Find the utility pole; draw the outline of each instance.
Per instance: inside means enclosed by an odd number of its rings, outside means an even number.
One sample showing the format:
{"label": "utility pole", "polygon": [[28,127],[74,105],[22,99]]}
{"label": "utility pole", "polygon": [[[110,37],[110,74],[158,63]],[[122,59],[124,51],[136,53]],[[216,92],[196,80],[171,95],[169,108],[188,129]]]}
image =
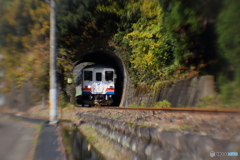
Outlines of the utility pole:
{"label": "utility pole", "polygon": [[58,98],[57,93],[57,86],[56,67],[56,61],[57,57],[56,52],[56,0],[50,0],[50,73],[49,71],[50,77],[50,91],[49,96],[50,104],[50,123],[53,124],[57,123],[58,122],[57,115]]}

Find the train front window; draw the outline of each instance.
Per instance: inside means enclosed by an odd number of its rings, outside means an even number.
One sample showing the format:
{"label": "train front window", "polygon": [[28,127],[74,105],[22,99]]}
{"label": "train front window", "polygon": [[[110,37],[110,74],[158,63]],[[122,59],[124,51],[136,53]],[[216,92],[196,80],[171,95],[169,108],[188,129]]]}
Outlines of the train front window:
{"label": "train front window", "polygon": [[113,71],[105,71],[105,80],[108,81],[113,81]]}
{"label": "train front window", "polygon": [[96,81],[102,81],[102,73],[98,72],[96,74]]}
{"label": "train front window", "polygon": [[92,71],[84,71],[84,81],[92,81]]}

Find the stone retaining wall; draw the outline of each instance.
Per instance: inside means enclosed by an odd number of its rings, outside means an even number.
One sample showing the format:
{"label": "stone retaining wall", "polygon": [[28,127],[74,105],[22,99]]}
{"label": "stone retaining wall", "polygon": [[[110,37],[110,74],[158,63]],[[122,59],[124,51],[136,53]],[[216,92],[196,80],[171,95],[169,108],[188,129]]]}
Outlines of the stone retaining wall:
{"label": "stone retaining wall", "polygon": [[159,94],[157,99],[158,101],[167,100],[172,103],[172,107],[179,107],[180,105],[187,106],[196,106],[196,105],[202,97],[204,97],[208,96],[213,97],[215,96],[214,83],[214,77],[210,75],[205,76],[195,77],[191,79],[186,79],[178,81],[174,84],[171,86],[169,86],[162,90]]}
{"label": "stone retaining wall", "polygon": [[127,86],[128,90],[127,97],[123,106],[126,106],[132,103],[136,103],[139,104],[143,103],[149,105],[157,101],[167,100],[171,103],[171,107],[193,106],[197,106],[196,105],[202,97],[204,97],[208,96],[213,97],[215,96],[215,92],[214,77],[210,75],[205,75],[207,76],[202,76],[196,77],[189,79],[180,80],[175,83],[165,87],[165,88],[160,91],[155,95],[152,93],[136,94],[137,90],[130,86]]}
{"label": "stone retaining wall", "polygon": [[240,144],[236,142],[231,142],[223,140],[219,140],[206,136],[195,135],[183,134],[179,132],[171,131],[161,131],[155,128],[143,126],[135,125],[131,123],[114,121],[110,119],[102,118],[95,116],[84,114],[80,115],[81,120],[88,123],[104,136],[109,138],[109,140],[113,141],[118,147],[120,146],[127,150],[131,150],[135,155],[133,159],[142,160],[220,160],[229,159],[236,160],[240,157],[230,157],[220,156],[210,157],[210,151],[221,152],[236,152],[240,153]]}

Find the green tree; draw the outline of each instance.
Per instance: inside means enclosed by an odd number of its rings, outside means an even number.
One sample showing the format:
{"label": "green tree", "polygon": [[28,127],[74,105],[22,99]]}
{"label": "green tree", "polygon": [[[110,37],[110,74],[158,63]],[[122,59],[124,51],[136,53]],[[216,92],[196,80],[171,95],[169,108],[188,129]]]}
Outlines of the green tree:
{"label": "green tree", "polygon": [[222,75],[219,78],[220,87],[223,99],[226,104],[230,104],[234,106],[239,106],[239,100],[240,92],[239,94],[240,86],[240,22],[239,18],[240,14],[239,8],[240,6],[240,2],[236,0],[224,0],[223,3],[224,6],[221,12],[218,17],[216,25],[216,28],[219,36],[218,40],[219,48],[219,52],[223,57],[227,59],[228,63],[228,66],[225,66],[225,70],[222,71]]}
{"label": "green tree", "polygon": [[188,73],[188,77],[196,76],[203,74],[212,74],[216,75],[220,71],[222,62],[220,62],[220,58],[217,52],[217,42],[217,37],[215,29],[215,22],[219,12],[222,6],[221,1],[217,0],[206,1],[200,0],[190,1],[192,0],[172,0],[168,1],[164,0],[160,0],[161,5],[162,4],[164,12],[164,17],[163,24],[167,31],[170,36],[170,43],[174,46],[174,50],[173,48],[175,63],[176,63],[185,68]]}
{"label": "green tree", "polygon": [[198,51],[196,49],[198,41],[197,39],[202,32],[202,29],[200,23],[200,18],[197,14],[198,9],[199,11],[199,5],[196,3],[199,1],[184,1],[184,2],[180,0],[172,0],[167,8],[165,8],[164,23],[164,25],[166,29],[170,36],[171,42],[174,47],[174,50],[173,50],[176,63],[181,64],[192,63],[188,61],[196,55]]}
{"label": "green tree", "polygon": [[162,20],[163,15],[162,8],[157,0],[153,1],[144,0],[140,3],[139,10],[141,15],[137,21],[137,22],[132,24],[132,31],[127,34],[124,38],[128,41],[131,51],[130,62],[132,63],[132,67],[136,70],[139,76],[138,77],[139,82],[152,80],[160,77],[164,74],[163,69],[169,65],[173,60],[172,54],[170,50],[171,46],[166,42],[169,40],[167,35],[165,34]]}

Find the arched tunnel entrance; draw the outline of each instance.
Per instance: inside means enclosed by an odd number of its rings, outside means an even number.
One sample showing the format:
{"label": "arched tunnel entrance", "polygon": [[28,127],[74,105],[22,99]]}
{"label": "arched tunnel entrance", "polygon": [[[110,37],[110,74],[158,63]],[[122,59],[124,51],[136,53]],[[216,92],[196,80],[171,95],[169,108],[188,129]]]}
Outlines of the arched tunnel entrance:
{"label": "arched tunnel entrance", "polygon": [[120,106],[123,96],[124,86],[125,70],[124,65],[121,59],[117,56],[115,54],[103,51],[93,51],[95,52],[91,52],[83,56],[80,60],[76,62],[73,68],[78,65],[85,62],[92,62],[96,64],[108,65],[116,70],[117,78],[115,85],[115,94],[113,98],[113,106]]}

